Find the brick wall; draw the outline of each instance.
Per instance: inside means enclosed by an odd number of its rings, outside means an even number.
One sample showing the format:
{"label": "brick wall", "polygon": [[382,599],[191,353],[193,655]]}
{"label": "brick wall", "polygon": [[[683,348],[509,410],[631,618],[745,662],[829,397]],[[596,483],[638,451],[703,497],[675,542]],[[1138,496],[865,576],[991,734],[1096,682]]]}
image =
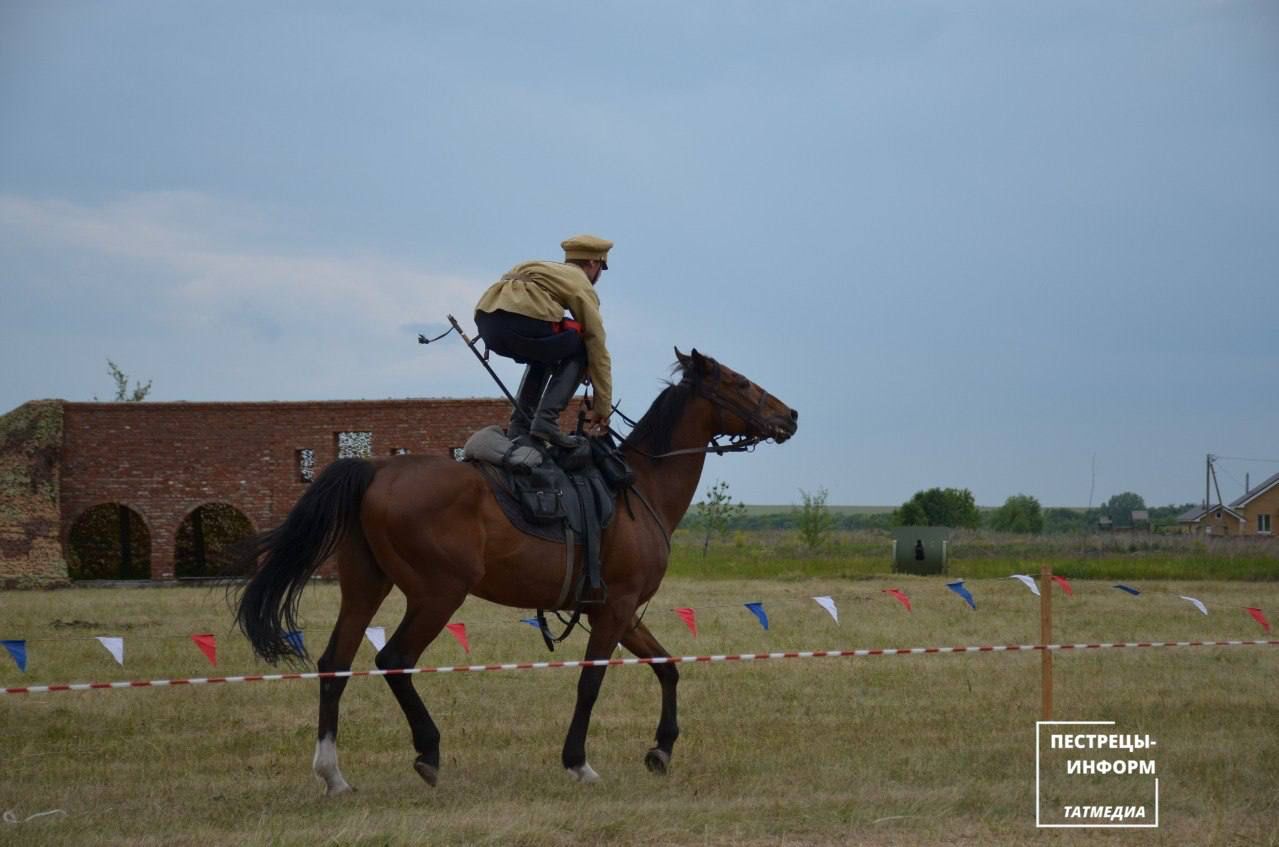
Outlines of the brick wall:
{"label": "brick wall", "polygon": [[[74,522],[90,507],[106,503],[124,504],[140,516],[150,533],[152,578],[172,579],[177,529],[193,510],[207,502],[227,503],[246,515],[257,532],[280,524],[307,485],[299,477],[298,450],[313,450],[315,476],[337,457],[338,432],[370,432],[374,457],[390,455],[395,449],[446,456],[479,428],[508,420],[509,403],[495,399],[409,399],[405,400],[242,403],[75,403],[58,400],[34,401],[0,417],[0,587],[65,583],[69,577],[63,552]],[[574,402],[560,419],[563,426],[572,426],[578,411]]]}
{"label": "brick wall", "polygon": [[226,502],[246,515],[258,531],[280,524],[307,485],[299,477],[297,450],[314,450],[316,475],[337,457],[337,432],[371,432],[373,456],[386,456],[398,447],[416,454],[448,455],[451,448],[460,447],[475,429],[506,421],[510,407],[505,401],[480,399],[406,400],[269,403],[65,403],[62,461],[60,540],[65,544],[72,524],[83,511],[102,502],[122,503],[140,514],[151,535],[151,575],[158,580],[172,578],[176,530],[192,510],[207,502]]}

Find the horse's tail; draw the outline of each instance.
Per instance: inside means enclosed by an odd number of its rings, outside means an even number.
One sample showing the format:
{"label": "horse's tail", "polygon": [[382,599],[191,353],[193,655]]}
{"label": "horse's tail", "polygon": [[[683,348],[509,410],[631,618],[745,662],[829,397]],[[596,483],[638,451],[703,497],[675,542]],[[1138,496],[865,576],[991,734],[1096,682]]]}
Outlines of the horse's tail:
{"label": "horse's tail", "polygon": [[298,630],[297,616],[301,593],[313,572],[331,555],[359,518],[359,506],[376,472],[374,465],[363,459],[349,458],[335,461],[311,484],[280,526],[248,540],[237,556],[242,572],[251,572],[260,562],[260,567],[241,591],[236,611],[236,623],[251,643],[256,654],[274,665],[280,659],[306,658],[305,647],[293,633]]}

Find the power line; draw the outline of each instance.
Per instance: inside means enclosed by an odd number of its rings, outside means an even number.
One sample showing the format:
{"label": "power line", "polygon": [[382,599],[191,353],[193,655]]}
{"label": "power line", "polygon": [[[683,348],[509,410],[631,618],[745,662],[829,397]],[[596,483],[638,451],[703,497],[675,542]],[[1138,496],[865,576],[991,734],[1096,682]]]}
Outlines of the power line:
{"label": "power line", "polygon": [[1253,458],[1230,456],[1225,456],[1213,454],[1213,459],[1218,460],[1227,460],[1253,462],[1270,463],[1279,464],[1279,459]]}

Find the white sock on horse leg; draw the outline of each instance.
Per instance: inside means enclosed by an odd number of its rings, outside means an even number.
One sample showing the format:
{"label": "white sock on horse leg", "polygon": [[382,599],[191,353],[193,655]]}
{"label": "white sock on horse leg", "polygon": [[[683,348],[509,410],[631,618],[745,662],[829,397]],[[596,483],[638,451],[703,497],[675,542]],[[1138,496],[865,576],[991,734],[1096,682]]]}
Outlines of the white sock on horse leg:
{"label": "white sock on horse leg", "polygon": [[328,735],[317,741],[313,762],[313,771],[318,778],[326,784],[326,795],[335,795],[349,792],[353,789],[345,780],[338,766],[337,750],[334,736]]}

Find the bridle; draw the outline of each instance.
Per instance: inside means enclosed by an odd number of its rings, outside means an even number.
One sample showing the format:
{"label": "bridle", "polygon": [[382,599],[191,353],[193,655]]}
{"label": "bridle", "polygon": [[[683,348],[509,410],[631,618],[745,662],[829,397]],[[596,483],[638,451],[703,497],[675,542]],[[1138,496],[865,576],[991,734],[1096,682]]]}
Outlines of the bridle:
{"label": "bridle", "polygon": [[[686,373],[680,384],[689,384],[695,394],[709,401],[713,410],[713,429],[718,433],[724,428],[724,411],[737,415],[751,429],[765,430],[769,426],[762,413],[772,395],[760,388],[760,399],[753,407],[722,391],[723,381],[721,366],[715,361],[712,374],[691,376]],[[710,454],[722,455],[726,453],[751,452],[760,444],[773,437],[768,435],[751,435],[733,436],[727,443],[721,444],[718,434],[711,436],[711,445],[698,448],[686,448],[653,455],[631,444],[627,447],[650,459],[657,459],[686,454]],[[638,424],[614,406],[613,411],[633,428]],[[623,440],[619,433],[609,429],[619,440]]]}

